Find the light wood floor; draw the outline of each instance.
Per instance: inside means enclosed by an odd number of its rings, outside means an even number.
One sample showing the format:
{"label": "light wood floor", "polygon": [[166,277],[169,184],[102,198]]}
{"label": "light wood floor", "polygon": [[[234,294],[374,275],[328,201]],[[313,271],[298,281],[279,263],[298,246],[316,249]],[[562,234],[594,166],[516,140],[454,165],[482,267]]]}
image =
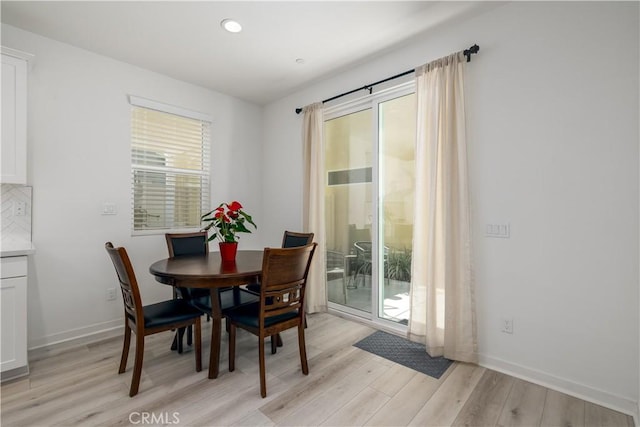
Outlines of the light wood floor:
{"label": "light wood floor", "polygon": [[438,380],[351,346],[373,331],[369,327],[327,314],[308,315],[307,346],[310,374],[304,377],[300,370],[295,330],[283,334],[285,344],[274,356],[267,351],[267,399],[260,398],[257,347],[257,338],[243,331],[238,331],[236,369],[232,374],[227,371],[226,338],[223,345],[220,377],[214,380],[207,379],[209,327],[204,321],[203,371],[196,374],[193,353],[189,349],[181,355],[169,350],[172,334],[164,333],[147,338],[143,373],[139,394],[133,398],[127,397],[132,367],[133,343],[127,373],[117,375],[122,338],[116,337],[92,343],[62,345],[32,352],[30,356],[31,375],[1,386],[1,426],[36,426],[73,425],[92,426],[143,425],[143,416],[157,424],[192,426],[226,425],[241,426],[369,425],[376,426],[497,426],[633,426],[632,417],[475,365],[456,363]]}

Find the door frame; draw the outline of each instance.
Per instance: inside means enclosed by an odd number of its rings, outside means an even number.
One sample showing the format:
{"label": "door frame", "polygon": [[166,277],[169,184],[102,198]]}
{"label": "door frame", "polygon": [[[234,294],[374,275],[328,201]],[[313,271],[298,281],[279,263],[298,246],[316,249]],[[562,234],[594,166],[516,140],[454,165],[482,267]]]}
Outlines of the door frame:
{"label": "door frame", "polygon": [[372,143],[372,173],[371,198],[373,206],[371,232],[372,245],[376,250],[375,257],[372,253],[371,298],[371,312],[366,312],[327,300],[329,312],[341,316],[369,324],[379,329],[385,329],[398,333],[406,333],[407,326],[380,316],[385,301],[379,299],[381,295],[380,288],[385,279],[381,275],[381,253],[379,248],[381,227],[379,219],[381,198],[380,193],[380,150],[379,107],[381,103],[410,94],[415,92],[415,82],[412,80],[370,95],[342,103],[325,109],[323,115],[323,122],[369,109],[376,113],[372,115],[372,133],[374,137]]}

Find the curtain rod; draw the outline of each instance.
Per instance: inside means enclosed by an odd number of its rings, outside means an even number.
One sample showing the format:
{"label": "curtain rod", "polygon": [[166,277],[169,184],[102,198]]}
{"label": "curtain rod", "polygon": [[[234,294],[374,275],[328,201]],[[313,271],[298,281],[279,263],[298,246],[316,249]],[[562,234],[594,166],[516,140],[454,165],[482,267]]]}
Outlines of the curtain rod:
{"label": "curtain rod", "polygon": [[[386,82],[415,72],[415,69],[412,69],[384,79],[376,82],[365,85],[359,88],[354,89],[340,94],[324,100],[323,99],[322,103],[326,103],[362,90],[368,90],[370,95],[372,94],[373,86],[375,86]],[[467,57],[467,62],[470,62],[472,54],[477,54],[479,50],[479,46],[475,44],[469,48],[463,51],[463,55]],[[296,108],[296,114],[302,113],[302,108]]]}

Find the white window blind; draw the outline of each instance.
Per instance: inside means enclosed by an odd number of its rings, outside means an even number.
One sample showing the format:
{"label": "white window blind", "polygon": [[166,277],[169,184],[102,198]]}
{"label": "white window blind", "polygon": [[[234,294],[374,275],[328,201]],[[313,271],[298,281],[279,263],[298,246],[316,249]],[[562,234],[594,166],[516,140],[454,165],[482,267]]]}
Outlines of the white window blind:
{"label": "white window blind", "polygon": [[209,162],[210,138],[210,120],[205,120],[203,115],[135,97],[129,97],[132,105],[131,136],[133,223],[133,233],[156,230],[175,230],[189,228],[199,228],[201,214],[207,211],[209,206],[210,180]]}

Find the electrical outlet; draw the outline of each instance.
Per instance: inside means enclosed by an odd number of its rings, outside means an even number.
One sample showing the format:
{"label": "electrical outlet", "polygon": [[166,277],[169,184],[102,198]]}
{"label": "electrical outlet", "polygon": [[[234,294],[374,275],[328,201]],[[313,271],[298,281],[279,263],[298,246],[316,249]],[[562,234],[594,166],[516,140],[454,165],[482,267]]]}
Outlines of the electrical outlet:
{"label": "electrical outlet", "polygon": [[13,204],[13,216],[25,216],[26,214],[26,203],[23,201],[15,201]]}
{"label": "electrical outlet", "polygon": [[504,333],[513,334],[513,318],[506,318],[506,317],[501,319],[502,331]]}
{"label": "electrical outlet", "polygon": [[117,296],[116,288],[108,288],[107,291],[107,300],[109,301],[116,300]]}

